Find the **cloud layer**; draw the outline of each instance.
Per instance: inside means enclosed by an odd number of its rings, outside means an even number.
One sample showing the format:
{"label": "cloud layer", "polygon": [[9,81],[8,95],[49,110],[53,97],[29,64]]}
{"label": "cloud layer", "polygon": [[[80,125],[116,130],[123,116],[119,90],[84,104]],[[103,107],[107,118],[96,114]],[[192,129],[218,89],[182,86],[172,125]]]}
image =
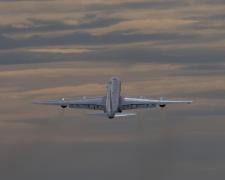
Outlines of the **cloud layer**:
{"label": "cloud layer", "polygon": [[[225,85],[224,81],[225,73],[225,4],[223,0],[88,0],[0,0],[0,160],[0,173],[3,180],[12,179],[56,179],[121,179],[125,180],[166,179],[170,180],[181,179],[224,179],[224,151]],[[86,111],[74,110],[67,110],[63,112],[60,108],[32,105],[33,99],[71,98],[90,95],[97,96],[105,95],[106,83],[110,77],[115,75],[121,77],[122,83],[123,96],[142,96],[158,98],[162,96],[166,98],[191,99],[195,102],[189,106],[170,106],[164,109],[145,110],[137,111],[138,115],[134,117],[111,120],[86,115]]]}
{"label": "cloud layer", "polygon": [[[0,47],[3,51],[0,52],[1,64],[28,63],[71,60],[77,59],[94,60],[102,60],[106,61],[107,56],[115,61],[133,62],[132,57],[139,58],[140,61],[185,62],[193,61],[190,60],[210,62],[210,58],[214,58],[214,62],[222,62],[224,54],[223,50],[225,45],[224,34],[225,23],[224,18],[225,6],[223,1],[188,1],[184,0],[180,1],[173,0],[167,1],[162,0],[158,1],[153,0],[149,1],[142,0],[138,2],[134,0],[118,1],[72,1],[69,0],[63,1],[0,1],[0,38],[1,42]],[[72,51],[63,59],[59,58],[55,59],[54,55],[65,51],[65,47],[69,48],[76,46],[82,46],[85,50],[78,55],[76,50]],[[24,48],[22,53],[20,48]],[[144,59],[140,54],[144,54]],[[28,61],[28,58],[33,60]]]}

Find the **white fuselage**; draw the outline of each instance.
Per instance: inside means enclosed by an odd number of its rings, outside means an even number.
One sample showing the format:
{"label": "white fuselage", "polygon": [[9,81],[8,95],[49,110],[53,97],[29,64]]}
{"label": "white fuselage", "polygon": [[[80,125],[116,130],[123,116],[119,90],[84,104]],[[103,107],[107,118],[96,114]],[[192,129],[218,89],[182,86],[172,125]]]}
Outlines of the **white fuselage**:
{"label": "white fuselage", "polygon": [[112,77],[108,83],[107,86],[106,103],[105,108],[106,106],[106,112],[109,118],[113,118],[115,115],[119,110],[120,102],[121,85],[121,81],[120,79],[116,77]]}

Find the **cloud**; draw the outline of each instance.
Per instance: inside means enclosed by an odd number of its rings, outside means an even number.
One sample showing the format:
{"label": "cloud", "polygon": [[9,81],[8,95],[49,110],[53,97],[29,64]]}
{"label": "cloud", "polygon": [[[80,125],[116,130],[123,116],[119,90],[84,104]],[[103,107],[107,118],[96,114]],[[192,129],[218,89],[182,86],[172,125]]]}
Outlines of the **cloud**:
{"label": "cloud", "polygon": [[[224,177],[224,109],[225,105],[224,98],[225,87],[224,82],[224,65],[225,5],[224,0],[90,0],[0,0],[0,138],[0,155],[2,171],[0,176],[4,179],[45,179],[46,173],[49,179],[89,179],[94,177],[98,179],[131,179],[186,179],[222,179],[215,178],[215,174],[219,177]],[[66,110],[64,117],[60,107],[39,106],[31,104],[34,99],[55,99],[63,97],[68,97],[105,95],[107,79],[114,75],[120,76],[123,82],[122,87],[123,96],[143,96],[155,98],[163,97],[167,98],[190,99],[195,101],[190,105],[171,105],[164,109],[145,110],[137,111],[137,116],[113,120],[107,120],[103,117],[88,117],[85,110]]]}
{"label": "cloud", "polygon": [[[193,61],[210,63],[213,58],[218,64],[223,61],[224,54],[223,50],[225,46],[224,39],[224,13],[225,7],[223,1],[177,1],[173,0],[169,1],[157,1],[153,0],[149,1],[138,1],[133,0],[119,1],[73,1],[67,0],[62,2],[58,1],[21,1],[1,2],[0,10],[1,14],[0,28],[1,52],[0,51],[1,64],[12,64],[66,61],[101,61],[110,61],[126,63],[133,63],[137,59],[142,62],[173,63],[193,63]],[[76,46],[86,50],[78,53],[69,46]]]}
{"label": "cloud", "polygon": [[[77,87],[83,93],[86,88],[97,90],[93,92],[104,91],[103,80],[101,76],[108,77],[115,74],[120,75],[130,82],[124,88],[133,96],[139,91],[145,94],[151,93],[156,96],[161,94],[174,95],[180,91],[198,97],[202,93],[216,100],[216,97],[211,95],[214,91],[221,95],[224,88],[222,84],[223,68],[216,68],[223,65],[225,44],[224,35],[224,15],[225,5],[223,1],[191,1],[183,0],[179,1],[173,0],[168,1],[162,0],[158,1],[154,0],[148,1],[122,0],[109,1],[97,0],[73,1],[69,0],[61,1],[0,1],[0,62],[1,66],[0,79],[8,86],[0,89],[1,93],[10,97],[16,95],[25,98],[54,94],[58,95],[76,92]],[[49,62],[65,64],[70,62],[71,67],[60,68],[55,66],[49,69]],[[103,81],[95,84],[90,81],[92,73]],[[27,64],[27,68],[11,69],[7,65],[21,67]],[[91,68],[86,67],[80,68],[80,62],[86,62]],[[80,81],[73,85],[69,84],[76,78]],[[207,64],[208,70],[198,65]],[[40,67],[40,63],[46,63],[46,67]],[[107,62],[110,67],[99,64]],[[68,80],[61,84],[64,77]],[[40,84],[39,77],[44,79]],[[163,80],[163,76],[171,78]],[[30,85],[25,85],[24,79]],[[131,76],[135,79],[132,83]],[[139,88],[146,85],[145,89]],[[11,85],[5,83],[11,81]],[[98,67],[92,65],[97,63]],[[118,65],[113,66],[114,62]]]}
{"label": "cloud", "polygon": [[38,49],[31,49],[27,50],[30,52],[39,53],[54,53],[69,54],[67,53],[71,54],[82,53],[91,52],[94,50],[84,49],[76,49],[60,48],[46,48],[44,49],[40,48]]}
{"label": "cloud", "polygon": [[49,77],[56,78],[68,76],[72,77],[83,76],[101,75],[104,76],[110,75],[114,73],[116,74],[129,73],[147,73],[149,72],[156,73],[161,71],[172,72],[180,69],[184,67],[182,65],[170,64],[141,64],[129,65],[129,69],[124,68],[119,65],[112,65],[116,67],[113,70],[111,67],[107,67],[105,64],[101,65],[101,63],[97,63],[96,62],[95,67],[89,67],[88,63],[81,62],[78,62],[74,63],[64,63],[63,66],[65,67],[60,67],[60,63],[58,64],[49,64],[50,68],[43,68],[45,67],[37,68],[28,68],[23,66],[22,68],[18,68],[9,70],[2,70],[0,73],[0,78],[8,78],[12,79],[23,78],[46,77],[45,78]]}
{"label": "cloud", "polygon": [[[124,67],[112,63],[110,67],[105,64],[98,63],[91,67],[89,63],[79,62],[75,63],[67,63],[52,64],[46,65],[52,68],[44,68],[42,63],[34,66],[36,68],[29,68],[30,65],[25,65],[15,66],[16,69],[12,69],[12,67],[8,70],[2,70],[0,74],[0,80],[7,84],[0,89],[2,99],[7,99],[6,97],[14,99],[32,99],[36,97],[64,97],[88,95],[105,95],[105,82],[107,78],[116,74],[120,76],[124,82],[123,89],[124,94],[134,96],[141,95],[157,97],[163,96],[168,97],[186,97],[184,96],[192,97],[196,97],[204,99],[204,96],[199,96],[206,93],[207,97],[215,91],[221,92],[225,89],[223,79],[220,74],[212,76],[210,74],[212,68],[207,64],[206,73],[203,66],[202,68],[204,73],[202,76],[194,77],[190,73],[194,68],[188,65],[166,64],[141,64],[131,65]],[[15,86],[8,86],[7,82],[11,82]],[[184,69],[189,74],[188,76],[184,73]],[[92,77],[95,79],[100,79],[100,81],[93,80]],[[40,69],[36,67],[40,65]],[[200,72],[202,70],[198,68]],[[134,76],[136,78],[130,78]],[[72,81],[74,85],[71,84]]]}
{"label": "cloud", "polygon": [[195,22],[196,21],[191,20],[173,19],[167,19],[165,18],[160,20],[158,19],[148,20],[150,19],[145,20],[141,19],[142,20],[130,20],[119,23],[111,26],[112,27],[101,28],[89,30],[88,31],[95,35],[99,35],[106,34],[119,31],[124,32],[122,31],[128,30],[141,33],[147,34],[156,33],[160,33],[164,32],[168,33],[175,32],[175,29],[177,29],[184,26],[189,25]]}

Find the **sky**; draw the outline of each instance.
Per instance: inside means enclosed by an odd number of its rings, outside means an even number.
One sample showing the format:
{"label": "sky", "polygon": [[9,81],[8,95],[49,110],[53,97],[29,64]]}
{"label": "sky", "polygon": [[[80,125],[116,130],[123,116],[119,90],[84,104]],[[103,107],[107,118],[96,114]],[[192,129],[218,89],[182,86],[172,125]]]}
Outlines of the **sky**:
{"label": "sky", "polygon": [[[55,179],[120,179],[138,179],[142,180],[153,179],[167,180],[186,179],[223,179],[225,175],[225,150],[224,135],[225,100],[225,2],[221,0],[72,0],[0,0],[0,145],[0,173],[3,180],[19,179]],[[89,111],[77,110],[62,110],[56,107],[46,107],[33,105],[32,101],[36,99],[50,99],[66,97],[71,98],[82,96],[94,96],[105,95],[106,83],[111,76],[119,76],[122,81],[122,95],[136,97],[141,96],[155,98],[163,97],[167,98],[190,99],[195,102],[191,105],[176,105],[161,109],[138,110],[135,117],[110,120],[86,115]]]}

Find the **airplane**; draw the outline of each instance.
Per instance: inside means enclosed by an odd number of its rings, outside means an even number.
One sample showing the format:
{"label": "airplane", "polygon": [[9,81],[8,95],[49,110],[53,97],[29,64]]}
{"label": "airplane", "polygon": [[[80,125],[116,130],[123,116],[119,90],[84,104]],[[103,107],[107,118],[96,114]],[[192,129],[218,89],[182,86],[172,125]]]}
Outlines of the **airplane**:
{"label": "airplane", "polygon": [[140,98],[122,97],[121,94],[121,81],[119,77],[112,77],[109,81],[107,85],[107,89],[106,96],[100,97],[85,97],[77,99],[69,100],[65,100],[67,99],[63,98],[59,100],[42,100],[32,102],[35,104],[52,105],[59,106],[62,108],[78,108],[83,109],[102,110],[103,112],[96,113],[91,115],[98,115],[107,117],[110,119],[117,117],[129,116],[136,115],[135,113],[123,113],[124,110],[132,109],[147,108],[154,108],[159,107],[163,108],[170,104],[185,103],[189,104],[193,102],[192,101],[186,100],[181,101],[179,100],[166,100],[162,98],[158,99],[149,99],[141,97]]}

